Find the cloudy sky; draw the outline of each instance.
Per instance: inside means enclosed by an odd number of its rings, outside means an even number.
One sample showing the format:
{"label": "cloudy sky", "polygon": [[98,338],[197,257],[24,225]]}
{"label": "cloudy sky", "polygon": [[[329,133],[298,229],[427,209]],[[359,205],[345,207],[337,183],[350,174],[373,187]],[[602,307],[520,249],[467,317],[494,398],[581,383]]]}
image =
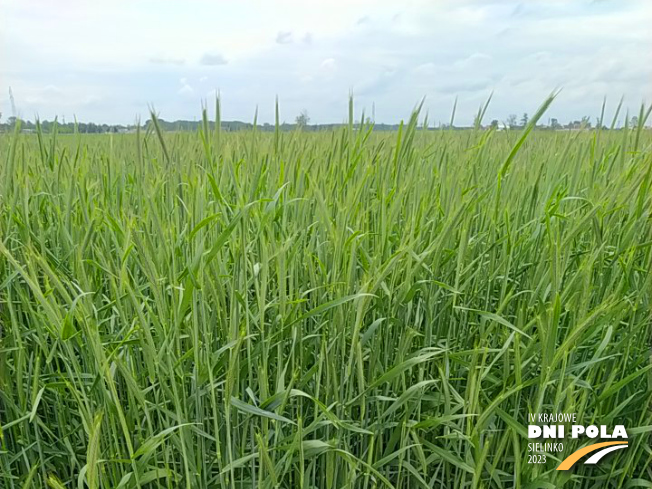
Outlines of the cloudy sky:
{"label": "cloudy sky", "polygon": [[274,97],[279,96],[282,120],[291,121],[304,108],[314,122],[340,122],[346,117],[348,92],[354,95],[357,112],[374,106],[377,122],[395,122],[406,116],[423,96],[430,120],[447,122],[456,96],[458,100],[457,124],[470,123],[480,104],[495,92],[486,118],[504,120],[511,113],[532,112],[555,87],[564,89],[548,114],[564,122],[586,115],[597,116],[605,95],[608,109],[614,109],[622,95],[629,110],[636,111],[642,101],[652,102],[652,2],[648,0],[555,0],[522,2],[499,0],[391,0],[232,1],[112,0],[0,0],[0,111],[5,119],[11,112],[7,88],[12,87],[19,114],[26,119],[59,117],[106,123],[132,123],[138,114],[146,118],[151,104],[165,120],[199,118],[202,99],[212,105],[217,89],[222,96],[224,119],[252,120],[257,106],[260,121],[273,121]]}

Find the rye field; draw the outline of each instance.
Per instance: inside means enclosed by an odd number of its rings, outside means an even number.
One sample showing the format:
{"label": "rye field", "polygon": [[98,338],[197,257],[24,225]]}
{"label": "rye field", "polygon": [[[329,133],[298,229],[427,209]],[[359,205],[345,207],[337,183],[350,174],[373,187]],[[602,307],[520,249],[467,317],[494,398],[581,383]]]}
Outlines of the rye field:
{"label": "rye field", "polygon": [[[524,130],[424,130],[417,111],[397,132],[379,132],[350,118],[348,126],[332,131],[223,132],[205,116],[199,132],[162,132],[156,126],[130,135],[0,134],[0,488],[39,488],[307,488],[651,488],[652,374],[652,136],[642,109],[638,126],[616,130],[542,131],[533,127],[550,100]],[[547,452],[546,463],[528,463],[527,413],[575,413],[584,424],[627,425],[629,446],[594,466],[579,464],[569,471],[555,471],[563,456]],[[584,440],[565,440],[565,455],[582,446]]]}

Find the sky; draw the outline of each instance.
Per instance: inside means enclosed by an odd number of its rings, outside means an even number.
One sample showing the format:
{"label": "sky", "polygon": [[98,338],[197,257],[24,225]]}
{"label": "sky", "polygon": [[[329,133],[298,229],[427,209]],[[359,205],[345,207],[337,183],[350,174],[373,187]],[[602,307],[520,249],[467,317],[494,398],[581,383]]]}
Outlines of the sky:
{"label": "sky", "polygon": [[563,123],[586,116],[597,117],[606,96],[608,114],[613,113],[622,95],[631,114],[639,111],[641,102],[652,102],[652,0],[555,0],[522,2],[501,0],[325,0],[296,1],[150,0],[0,0],[0,111],[4,120],[11,115],[9,92],[11,86],[19,115],[26,119],[62,119],[118,124],[133,123],[138,116],[146,120],[151,106],[165,120],[200,119],[202,102],[212,108],[219,91],[225,120],[252,121],[257,109],[259,122],[273,122],[275,98],[279,99],[281,120],[291,122],[304,109],[314,123],[341,122],[347,118],[348,96],[353,93],[356,116],[374,113],[376,122],[394,123],[409,117],[411,110],[425,97],[423,109],[433,123],[448,122],[457,97],[456,125],[470,124],[480,105],[493,93],[485,121],[533,112],[555,88],[562,91],[545,117],[556,117]]}

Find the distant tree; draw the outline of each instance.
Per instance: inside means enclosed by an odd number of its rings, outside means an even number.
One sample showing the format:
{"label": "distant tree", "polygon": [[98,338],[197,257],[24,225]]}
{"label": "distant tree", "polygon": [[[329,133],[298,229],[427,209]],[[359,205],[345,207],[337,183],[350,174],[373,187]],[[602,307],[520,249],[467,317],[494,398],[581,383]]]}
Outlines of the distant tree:
{"label": "distant tree", "polygon": [[310,118],[307,111],[305,109],[296,117],[295,121],[296,125],[300,127],[304,127],[308,125]]}
{"label": "distant tree", "polygon": [[521,124],[522,126],[526,126],[528,124],[529,118],[527,113],[524,113],[521,119]]}
{"label": "distant tree", "polygon": [[514,114],[510,114],[507,119],[506,124],[509,128],[514,127],[517,125],[517,116]]}
{"label": "distant tree", "polygon": [[553,129],[558,129],[562,127],[561,125],[556,118],[552,118],[551,120],[550,127]]}
{"label": "distant tree", "polygon": [[631,127],[637,127],[638,125],[638,118],[637,116],[633,116],[630,120],[630,123]]}
{"label": "distant tree", "polygon": [[494,129],[497,129],[498,127],[499,121],[496,119],[495,119],[491,121],[490,127]]}

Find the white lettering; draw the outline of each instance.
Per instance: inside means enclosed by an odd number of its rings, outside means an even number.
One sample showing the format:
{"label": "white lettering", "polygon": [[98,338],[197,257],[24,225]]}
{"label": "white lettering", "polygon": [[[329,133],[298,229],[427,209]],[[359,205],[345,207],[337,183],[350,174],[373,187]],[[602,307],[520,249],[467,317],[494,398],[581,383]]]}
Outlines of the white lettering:
{"label": "white lettering", "polygon": [[586,435],[590,437],[590,438],[594,438],[597,437],[599,433],[599,428],[598,430],[597,426],[591,425],[590,426],[586,428]]}
{"label": "white lettering", "polygon": [[585,430],[583,426],[579,425],[573,425],[572,428],[572,438],[578,438],[580,434],[583,434]]}
{"label": "white lettering", "polygon": [[540,426],[534,425],[529,425],[528,428],[528,438],[537,438],[541,436],[542,431]]}
{"label": "white lettering", "polygon": [[628,436],[625,427],[622,425],[616,425],[614,429],[613,437],[616,438],[628,438]]}

